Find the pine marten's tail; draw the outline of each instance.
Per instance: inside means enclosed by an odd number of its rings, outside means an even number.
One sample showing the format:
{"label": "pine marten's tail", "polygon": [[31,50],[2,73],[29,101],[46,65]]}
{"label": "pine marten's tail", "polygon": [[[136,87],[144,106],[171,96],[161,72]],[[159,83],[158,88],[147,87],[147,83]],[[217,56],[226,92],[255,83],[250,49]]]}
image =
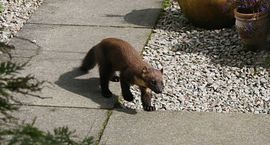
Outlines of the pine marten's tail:
{"label": "pine marten's tail", "polygon": [[91,68],[95,67],[96,63],[95,50],[97,47],[98,46],[94,46],[94,47],[90,49],[85,57],[82,62],[82,65],[80,66],[80,70],[84,72],[88,72],[88,70],[93,69]]}

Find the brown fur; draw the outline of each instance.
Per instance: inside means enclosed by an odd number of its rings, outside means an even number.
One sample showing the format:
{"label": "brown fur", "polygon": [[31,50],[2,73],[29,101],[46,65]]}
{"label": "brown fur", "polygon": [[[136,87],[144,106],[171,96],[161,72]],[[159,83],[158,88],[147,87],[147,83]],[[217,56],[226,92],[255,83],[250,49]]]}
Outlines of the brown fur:
{"label": "brown fur", "polygon": [[100,83],[103,97],[111,97],[112,94],[108,86],[110,80],[116,80],[116,82],[119,77],[115,76],[115,71],[120,71],[120,81],[123,98],[128,101],[133,101],[133,96],[130,90],[130,85],[134,84],[139,86],[141,91],[141,98],[143,105],[144,109],[148,111],[152,111],[156,109],[151,105],[151,94],[148,88],[157,93],[161,93],[163,89],[163,85],[162,70],[158,70],[153,68],[147,63],[143,61],[139,53],[127,42],[123,40],[115,38],[108,38],[103,40],[89,51],[84,59],[80,68],[83,71],[87,71],[93,68],[97,64],[99,65]]}

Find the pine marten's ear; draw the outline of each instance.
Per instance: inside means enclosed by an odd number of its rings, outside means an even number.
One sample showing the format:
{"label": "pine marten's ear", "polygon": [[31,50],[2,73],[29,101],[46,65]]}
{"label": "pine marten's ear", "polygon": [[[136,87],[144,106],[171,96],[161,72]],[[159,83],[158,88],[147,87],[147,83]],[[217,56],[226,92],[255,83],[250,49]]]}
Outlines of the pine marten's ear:
{"label": "pine marten's ear", "polygon": [[142,70],[142,75],[143,77],[148,73],[148,69],[145,65]]}
{"label": "pine marten's ear", "polygon": [[161,68],[160,72],[163,74],[163,68]]}

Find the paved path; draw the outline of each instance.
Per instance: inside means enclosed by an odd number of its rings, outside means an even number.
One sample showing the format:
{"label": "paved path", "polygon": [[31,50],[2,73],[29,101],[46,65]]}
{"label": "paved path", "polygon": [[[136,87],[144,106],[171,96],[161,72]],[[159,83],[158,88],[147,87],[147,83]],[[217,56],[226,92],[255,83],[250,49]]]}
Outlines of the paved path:
{"label": "paved path", "polygon": [[[260,145],[270,144],[270,115],[225,114],[208,113],[172,112],[145,112],[141,111],[135,112],[124,110],[112,110],[115,99],[108,99],[101,97],[98,82],[98,73],[96,69],[86,75],[82,75],[77,69],[86,53],[90,48],[104,38],[109,37],[116,37],[124,39],[128,41],[140,51],[143,48],[159,14],[161,6],[161,0],[63,0],[46,0],[18,34],[18,35],[9,42],[17,48],[15,54],[19,61],[24,61],[33,56],[30,64],[23,73],[27,74],[31,73],[41,80],[47,80],[53,83],[47,87],[39,94],[47,99],[41,99],[29,97],[19,98],[29,106],[23,106],[17,116],[30,122],[36,115],[37,118],[36,125],[45,130],[51,130],[55,127],[68,125],[72,129],[76,129],[80,137],[88,135],[94,136],[96,141],[102,144],[111,145],[144,144],[148,145],[185,144],[193,144],[222,145],[233,144],[237,145],[244,144]],[[112,83],[110,87],[115,94],[120,95],[119,83]]]}

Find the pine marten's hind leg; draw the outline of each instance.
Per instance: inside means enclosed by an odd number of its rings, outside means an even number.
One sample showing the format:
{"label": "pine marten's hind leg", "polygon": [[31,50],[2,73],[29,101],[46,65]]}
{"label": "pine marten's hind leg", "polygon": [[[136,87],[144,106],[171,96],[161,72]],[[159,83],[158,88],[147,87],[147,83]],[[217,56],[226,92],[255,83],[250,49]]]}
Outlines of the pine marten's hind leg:
{"label": "pine marten's hind leg", "polygon": [[152,96],[151,92],[147,91],[147,88],[143,87],[140,87],[141,94],[141,98],[143,109],[146,111],[154,111],[157,109],[153,106],[151,106],[151,100]]}
{"label": "pine marten's hind leg", "polygon": [[110,66],[111,65],[106,64],[102,64],[99,66],[100,82],[101,87],[102,95],[107,98],[112,97],[112,93],[109,89],[109,82],[112,77],[114,73],[114,72]]}

